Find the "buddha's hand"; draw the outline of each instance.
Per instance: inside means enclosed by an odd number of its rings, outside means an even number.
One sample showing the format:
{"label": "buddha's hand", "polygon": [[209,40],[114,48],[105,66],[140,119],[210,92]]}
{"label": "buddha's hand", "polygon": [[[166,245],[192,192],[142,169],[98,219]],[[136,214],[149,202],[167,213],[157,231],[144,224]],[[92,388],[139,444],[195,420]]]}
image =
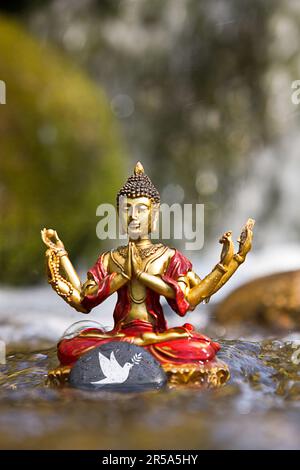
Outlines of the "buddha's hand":
{"label": "buddha's hand", "polygon": [[129,281],[132,277],[132,266],[131,251],[130,242],[129,242],[127,254],[127,258],[126,258],[123,270],[123,274]]}
{"label": "buddha's hand", "polygon": [[220,262],[223,266],[228,266],[232,259],[234,255],[234,245],[232,239],[232,232],[230,231],[226,231],[220,239],[219,242],[223,245]]}
{"label": "buddha's hand", "polygon": [[242,229],[239,240],[238,239],[239,244],[239,248],[238,255],[239,255],[244,259],[249,251],[251,250],[252,244],[253,232],[253,228],[255,223],[254,219],[249,218],[246,223],[244,227]]}
{"label": "buddha's hand", "polygon": [[143,272],[143,266],[142,261],[139,254],[137,249],[134,243],[130,241],[129,246],[129,251],[131,252],[132,268],[132,272],[138,279],[140,276]]}
{"label": "buddha's hand", "polygon": [[41,232],[41,236],[43,241],[47,247],[51,250],[52,250],[57,254],[66,254],[65,248],[63,243],[59,238],[56,231],[52,229],[48,229],[44,228]]}

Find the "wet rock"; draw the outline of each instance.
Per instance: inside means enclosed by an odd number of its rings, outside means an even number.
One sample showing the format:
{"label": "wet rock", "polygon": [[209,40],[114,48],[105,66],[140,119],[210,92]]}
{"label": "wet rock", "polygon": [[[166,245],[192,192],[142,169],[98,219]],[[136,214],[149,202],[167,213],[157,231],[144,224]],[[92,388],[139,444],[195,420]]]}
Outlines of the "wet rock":
{"label": "wet rock", "polygon": [[225,324],[232,324],[241,322],[254,323],[277,329],[289,330],[295,328],[300,327],[300,270],[295,271],[279,273],[259,278],[245,284],[234,291],[219,304],[217,306],[213,313],[218,322]]}
{"label": "wet rock", "polygon": [[126,342],[118,342],[114,341],[100,346],[84,354],[76,363],[72,369],[70,376],[70,383],[72,387],[93,390],[114,391],[121,392],[136,392],[154,389],[158,389],[164,386],[167,380],[166,376],[158,361],[149,353],[145,349]]}

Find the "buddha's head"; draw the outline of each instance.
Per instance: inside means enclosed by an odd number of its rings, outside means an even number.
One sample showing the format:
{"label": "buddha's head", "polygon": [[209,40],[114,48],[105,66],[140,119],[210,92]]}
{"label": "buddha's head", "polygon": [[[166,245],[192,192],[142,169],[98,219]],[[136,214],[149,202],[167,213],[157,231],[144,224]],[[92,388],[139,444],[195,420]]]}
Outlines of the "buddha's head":
{"label": "buddha's head", "polygon": [[160,196],[158,191],[153,184],[148,176],[144,172],[143,165],[139,162],[135,165],[134,174],[129,177],[124,185],[117,194],[117,205],[121,226],[123,233],[127,233],[130,239],[137,240],[147,238],[150,233],[156,229],[159,214]]}

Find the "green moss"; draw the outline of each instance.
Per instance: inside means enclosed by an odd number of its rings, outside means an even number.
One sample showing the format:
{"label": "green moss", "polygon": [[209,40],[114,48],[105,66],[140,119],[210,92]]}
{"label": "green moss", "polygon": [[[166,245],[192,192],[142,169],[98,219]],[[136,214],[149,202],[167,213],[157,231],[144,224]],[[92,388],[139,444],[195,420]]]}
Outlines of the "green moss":
{"label": "green moss", "polygon": [[80,257],[85,257],[102,249],[96,235],[96,207],[102,202],[113,202],[115,194],[124,178],[124,151],[110,108],[102,91],[85,76],[83,72],[54,50],[44,46],[31,37],[17,24],[0,17],[0,79],[5,81],[7,90],[6,105],[0,106],[0,134],[1,138],[0,179],[0,282],[25,284],[39,280],[43,270],[43,247],[40,237],[40,229],[44,227],[55,228],[60,234],[74,261]]}

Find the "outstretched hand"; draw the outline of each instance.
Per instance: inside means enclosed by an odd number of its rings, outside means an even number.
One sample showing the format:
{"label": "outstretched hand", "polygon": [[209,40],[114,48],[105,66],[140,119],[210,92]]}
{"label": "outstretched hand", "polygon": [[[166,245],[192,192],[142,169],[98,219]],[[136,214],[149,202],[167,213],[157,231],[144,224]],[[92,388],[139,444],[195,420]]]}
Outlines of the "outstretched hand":
{"label": "outstretched hand", "polygon": [[253,232],[253,228],[255,223],[254,219],[249,218],[246,223],[244,227],[242,229],[239,240],[238,239],[239,245],[239,249],[238,254],[244,258],[246,257],[247,253],[251,250],[252,244]]}
{"label": "outstretched hand", "polygon": [[41,236],[43,241],[48,248],[54,250],[56,253],[61,251],[65,249],[63,242],[60,240],[58,236],[56,231],[52,229],[48,229],[44,228],[41,232]]}
{"label": "outstretched hand", "polygon": [[223,234],[219,241],[223,246],[222,250],[221,255],[220,263],[225,266],[228,266],[233,257],[234,253],[234,245],[232,239],[232,231],[228,231]]}
{"label": "outstretched hand", "polygon": [[[254,219],[249,218],[246,223],[242,229],[240,236],[238,240],[239,244],[239,249],[237,254],[244,260],[247,254],[251,250],[252,244],[253,232],[253,228],[255,223]],[[219,241],[223,246],[220,263],[224,266],[228,266],[234,256],[234,245],[232,239],[232,232],[228,231],[223,234]]]}

